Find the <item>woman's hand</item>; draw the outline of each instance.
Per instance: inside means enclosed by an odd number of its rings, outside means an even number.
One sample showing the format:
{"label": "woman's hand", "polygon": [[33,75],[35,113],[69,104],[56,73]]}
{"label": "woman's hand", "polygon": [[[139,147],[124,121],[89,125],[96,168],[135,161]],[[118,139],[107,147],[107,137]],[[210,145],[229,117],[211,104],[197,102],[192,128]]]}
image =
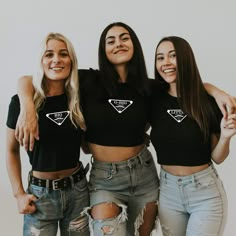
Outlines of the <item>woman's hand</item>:
{"label": "woman's hand", "polygon": [[229,114],[227,118],[222,118],[221,125],[221,136],[225,138],[230,138],[234,135],[236,134],[236,114],[231,114],[230,116]]}
{"label": "woman's hand", "polygon": [[15,132],[15,136],[22,147],[23,145],[26,151],[28,150],[32,151],[34,146],[35,139],[39,140],[38,122],[33,102],[29,102],[25,107],[28,109],[25,109],[22,107],[20,112],[16,126]]}
{"label": "woman's hand", "polygon": [[23,194],[22,194],[16,197],[17,201],[18,210],[20,214],[31,214],[35,212],[36,211],[36,207],[34,203],[35,199],[36,201],[37,199],[34,195],[25,193]]}

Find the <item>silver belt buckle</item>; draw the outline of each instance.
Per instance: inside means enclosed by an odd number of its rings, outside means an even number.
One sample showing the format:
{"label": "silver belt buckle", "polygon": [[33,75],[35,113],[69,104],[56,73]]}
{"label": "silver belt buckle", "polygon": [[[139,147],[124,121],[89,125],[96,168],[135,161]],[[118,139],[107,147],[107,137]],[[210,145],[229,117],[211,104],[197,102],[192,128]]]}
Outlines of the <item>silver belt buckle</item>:
{"label": "silver belt buckle", "polygon": [[58,184],[58,180],[52,180],[52,186],[53,190],[58,190],[59,189]]}

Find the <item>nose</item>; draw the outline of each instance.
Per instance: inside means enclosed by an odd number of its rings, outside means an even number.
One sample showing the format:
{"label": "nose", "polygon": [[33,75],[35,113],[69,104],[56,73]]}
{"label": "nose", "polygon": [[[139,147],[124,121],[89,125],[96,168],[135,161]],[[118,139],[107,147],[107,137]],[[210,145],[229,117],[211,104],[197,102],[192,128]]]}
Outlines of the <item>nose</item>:
{"label": "nose", "polygon": [[55,54],[53,57],[53,63],[57,63],[61,60],[60,59],[59,55]]}
{"label": "nose", "polygon": [[170,58],[169,57],[165,57],[163,63],[164,65],[168,65],[172,63],[170,63]]}
{"label": "nose", "polygon": [[117,40],[116,41],[116,47],[118,48],[122,46],[122,43],[120,39],[119,39]]}

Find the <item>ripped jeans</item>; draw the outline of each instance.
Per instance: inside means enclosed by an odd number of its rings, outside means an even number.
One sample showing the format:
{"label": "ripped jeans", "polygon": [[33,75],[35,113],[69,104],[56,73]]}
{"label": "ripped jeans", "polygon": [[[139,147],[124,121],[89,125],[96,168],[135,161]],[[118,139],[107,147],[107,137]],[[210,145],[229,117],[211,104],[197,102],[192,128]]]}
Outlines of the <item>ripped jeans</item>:
{"label": "ripped jeans", "polygon": [[[27,192],[34,195],[38,198],[35,202],[36,208],[36,212],[32,214],[24,214],[24,236],[57,236],[58,225],[59,223],[60,233],[61,236],[90,236],[87,215],[82,215],[81,213],[85,207],[89,206],[89,196],[86,176],[78,182],[73,185],[73,187],[62,189],[55,190],[30,184],[28,188]],[[77,223],[81,220],[82,224],[80,227]]]}
{"label": "ripped jeans", "polygon": [[[117,162],[102,162],[94,159],[92,163],[92,168],[90,174],[90,181],[89,183],[91,207],[87,209],[87,213],[89,216],[89,210],[94,206],[101,203],[113,203],[117,205],[121,208],[121,212],[117,217],[109,219],[99,220],[90,219],[90,224],[91,230],[95,236],[110,235],[115,236],[138,235],[138,229],[142,222],[142,216],[146,204],[152,202],[157,203],[158,197],[159,180],[156,167],[151,154],[149,150],[145,147],[139,154],[125,161]],[[108,226],[110,227],[110,232],[105,234],[102,229]]]}
{"label": "ripped jeans", "polygon": [[170,174],[162,169],[160,175],[160,187],[159,210],[159,216],[163,234],[165,236],[222,236],[227,216],[227,200],[223,185],[219,178],[216,170],[212,163],[208,168],[194,174],[187,176],[175,176]]}

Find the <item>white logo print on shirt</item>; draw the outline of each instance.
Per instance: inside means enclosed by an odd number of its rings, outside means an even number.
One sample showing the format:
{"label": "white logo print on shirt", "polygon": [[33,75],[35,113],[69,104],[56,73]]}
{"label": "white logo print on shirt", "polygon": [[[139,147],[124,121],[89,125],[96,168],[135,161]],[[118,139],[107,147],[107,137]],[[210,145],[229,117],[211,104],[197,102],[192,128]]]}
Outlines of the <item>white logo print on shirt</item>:
{"label": "white logo print on shirt", "polygon": [[112,99],[107,100],[109,101],[109,102],[118,113],[121,113],[125,110],[132,104],[133,104],[133,101],[131,100],[126,100]]}
{"label": "white logo print on shirt", "polygon": [[60,126],[66,119],[69,115],[70,111],[62,111],[60,112],[50,113],[46,114],[46,118],[47,117],[52,121],[58,125]]}
{"label": "white logo print on shirt", "polygon": [[173,118],[179,123],[182,122],[187,115],[185,114],[184,113],[181,109],[171,109],[167,110],[168,114]]}

